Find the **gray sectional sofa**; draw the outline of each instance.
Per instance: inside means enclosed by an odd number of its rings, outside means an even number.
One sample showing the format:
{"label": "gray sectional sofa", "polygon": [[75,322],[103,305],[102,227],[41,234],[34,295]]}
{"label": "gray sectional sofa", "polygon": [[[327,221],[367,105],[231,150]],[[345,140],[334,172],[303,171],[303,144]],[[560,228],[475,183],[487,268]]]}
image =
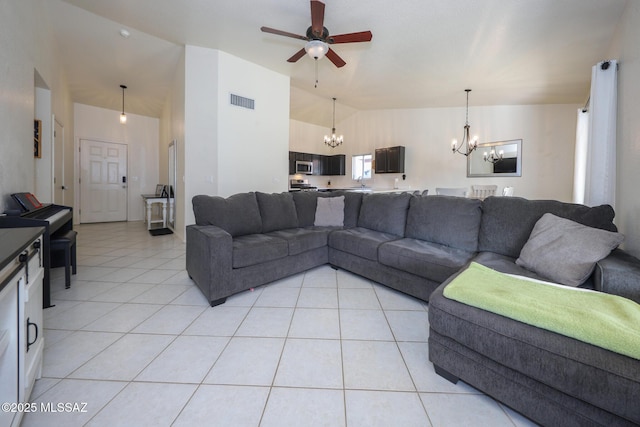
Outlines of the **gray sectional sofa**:
{"label": "gray sectional sofa", "polygon": [[[472,261],[502,272],[545,280],[544,271],[535,272],[523,267],[518,258],[540,218],[547,213],[598,229],[615,232],[614,211],[610,206],[589,207],[553,201],[531,200],[512,197],[491,197],[483,201],[449,196],[415,196],[408,194],[365,194],[353,192],[322,193],[312,192],[270,194],[248,192],[229,197],[195,196],[193,202],[196,224],[187,227],[187,271],[214,307],[233,294],[328,263],[429,302],[430,331],[429,356],[439,374],[454,382],[459,378],[501,401],[536,421],[546,425],[620,425],[640,423],[640,390],[640,361],[445,298],[442,294],[443,287]],[[579,286],[619,295],[640,302],[640,261],[618,248],[596,264],[592,274]]]}

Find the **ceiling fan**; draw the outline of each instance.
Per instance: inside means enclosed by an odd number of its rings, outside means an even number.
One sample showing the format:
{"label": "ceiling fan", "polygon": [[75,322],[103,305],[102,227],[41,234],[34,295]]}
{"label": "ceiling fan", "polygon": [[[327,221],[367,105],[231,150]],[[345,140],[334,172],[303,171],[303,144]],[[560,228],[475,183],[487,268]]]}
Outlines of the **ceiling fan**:
{"label": "ceiling fan", "polygon": [[306,32],[306,36],[295,34],[263,26],[260,31],[308,41],[305,46],[286,61],[293,63],[297,61],[305,55],[305,53],[317,60],[325,56],[337,67],[342,67],[347,63],[328,46],[334,44],[360,42],[366,42],[371,41],[372,37],[371,31],[366,31],[336,35],[331,35],[326,27],[324,27],[324,14],[325,4],[317,0],[310,0],[311,12],[311,25]]}

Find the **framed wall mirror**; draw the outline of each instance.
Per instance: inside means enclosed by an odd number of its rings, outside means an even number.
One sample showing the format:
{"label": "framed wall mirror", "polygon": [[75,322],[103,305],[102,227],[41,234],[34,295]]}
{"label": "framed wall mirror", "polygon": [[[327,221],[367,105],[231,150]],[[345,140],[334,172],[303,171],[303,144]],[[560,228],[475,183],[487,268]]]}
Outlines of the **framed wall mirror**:
{"label": "framed wall mirror", "polygon": [[168,150],[168,179],[169,187],[167,193],[169,200],[168,227],[175,231],[175,192],[177,188],[177,140],[173,140],[169,145]]}
{"label": "framed wall mirror", "polygon": [[511,140],[478,144],[477,149],[472,152],[467,158],[467,177],[520,177],[522,173],[522,139]]}

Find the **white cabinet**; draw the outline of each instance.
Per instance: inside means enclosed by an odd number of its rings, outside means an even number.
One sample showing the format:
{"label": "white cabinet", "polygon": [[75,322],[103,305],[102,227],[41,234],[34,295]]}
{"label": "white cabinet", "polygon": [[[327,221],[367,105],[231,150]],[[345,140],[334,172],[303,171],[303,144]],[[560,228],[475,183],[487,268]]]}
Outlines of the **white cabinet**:
{"label": "white cabinet", "polygon": [[43,280],[44,272],[42,256],[42,235],[33,241],[23,255],[28,256],[24,286],[19,290],[21,298],[20,335],[20,374],[22,379],[21,398],[26,402],[31,393],[35,380],[41,377],[44,344],[43,335]]}
{"label": "white cabinet", "polygon": [[43,284],[44,270],[42,253],[44,228],[34,228],[0,229],[0,238],[5,246],[0,249],[0,377],[0,402],[17,405],[0,412],[0,426],[19,426],[23,413],[18,404],[28,402],[35,380],[41,376],[44,345],[43,330]]}
{"label": "white cabinet", "polygon": [[[4,287],[0,292],[0,399],[1,403],[8,402],[18,402],[18,306],[18,288],[23,285],[24,278],[21,275],[22,271],[19,271],[17,275],[12,275],[13,272],[2,269],[0,273]],[[0,426],[11,426],[17,413],[8,411],[0,411]]]}

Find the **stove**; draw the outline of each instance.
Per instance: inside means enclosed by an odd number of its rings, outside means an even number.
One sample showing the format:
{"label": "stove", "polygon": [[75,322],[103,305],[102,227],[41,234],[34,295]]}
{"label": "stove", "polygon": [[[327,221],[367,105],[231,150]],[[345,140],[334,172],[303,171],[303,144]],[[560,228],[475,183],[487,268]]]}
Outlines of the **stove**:
{"label": "stove", "polygon": [[313,186],[310,185],[307,179],[292,179],[291,178],[289,188],[291,189],[288,191],[317,191],[317,187]]}

